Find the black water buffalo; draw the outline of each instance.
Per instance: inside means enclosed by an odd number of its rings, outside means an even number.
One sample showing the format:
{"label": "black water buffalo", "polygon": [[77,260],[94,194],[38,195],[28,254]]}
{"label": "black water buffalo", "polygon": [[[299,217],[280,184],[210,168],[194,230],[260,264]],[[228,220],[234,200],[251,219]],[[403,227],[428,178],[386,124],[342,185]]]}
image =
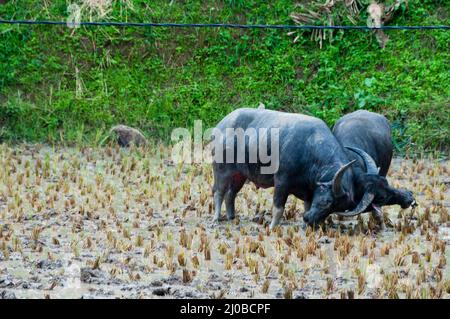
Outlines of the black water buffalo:
{"label": "black water buffalo", "polygon": [[[334,211],[340,211],[350,206],[352,202],[350,194],[353,188],[351,174],[345,174],[351,164],[346,153],[323,121],[310,116],[259,109],[249,109],[245,108],[235,110],[224,118],[215,128],[224,135],[224,145],[231,142],[236,156],[221,163],[213,160],[214,184],[213,188],[215,211],[215,220],[219,219],[224,198],[228,219],[234,218],[235,211],[234,207],[235,197],[248,179],[258,186],[263,188],[274,187],[272,228],[278,224],[283,212],[288,195],[293,194],[304,201],[309,214],[322,218]],[[260,169],[264,166],[258,157],[256,163],[250,163],[249,156],[252,150],[259,150],[259,145],[260,129],[273,130],[279,129],[278,147],[279,153],[278,170],[271,174],[262,174]],[[257,138],[252,140],[246,135],[245,142],[245,159],[243,163],[237,162],[238,145],[236,136],[226,134],[226,129],[239,129],[248,130],[255,129]],[[267,142],[268,153],[272,154],[271,143]],[[216,147],[213,156],[222,151]],[[226,160],[226,153],[222,156]]]}
{"label": "black water buffalo", "polygon": [[[373,188],[375,197],[374,201],[369,209],[372,209],[373,215],[377,220],[381,222],[381,210],[374,202],[382,202],[388,205],[392,205],[399,204],[403,209],[416,204],[412,192],[404,189],[394,189],[389,187],[386,178],[389,169],[393,154],[393,147],[391,137],[391,126],[388,120],[382,115],[364,110],[359,110],[341,117],[336,123],[333,128],[333,134],[341,144],[346,148],[349,159],[358,160],[352,168],[356,175],[364,178],[358,185],[364,185],[364,189]],[[367,169],[367,175],[360,174]],[[387,188],[389,191],[385,192],[381,191]]]}
{"label": "black water buffalo", "polygon": [[[357,170],[353,171],[352,165],[361,158],[351,157],[322,120],[310,116],[259,109],[235,109],[215,127],[213,157],[215,220],[219,220],[222,204],[225,199],[228,220],[235,217],[235,197],[247,180],[263,188],[274,187],[272,228],[278,224],[283,212],[287,198],[291,193],[304,201],[306,211],[303,218],[306,223],[311,225],[320,223],[331,213],[339,212],[352,215],[366,211],[372,203],[381,206],[389,203],[383,201],[390,196],[377,196],[381,192],[391,193],[395,191],[386,183],[375,189],[371,183],[372,167],[368,164],[366,171]],[[261,169],[267,166],[267,161],[262,161],[259,152],[256,161],[250,160],[253,151],[267,145],[267,154],[276,154],[277,150],[271,149],[274,138],[267,131],[278,130],[277,143],[279,158],[276,172],[262,173]],[[239,141],[244,141],[242,148],[245,154],[244,158],[238,161]],[[232,132],[238,128],[246,133],[242,139]],[[362,150],[357,149],[366,161],[370,156]],[[219,153],[223,159],[218,161],[216,157]],[[247,133],[253,130],[257,136]],[[230,150],[232,154],[229,158],[226,154]],[[259,142],[268,138],[266,143]]]}

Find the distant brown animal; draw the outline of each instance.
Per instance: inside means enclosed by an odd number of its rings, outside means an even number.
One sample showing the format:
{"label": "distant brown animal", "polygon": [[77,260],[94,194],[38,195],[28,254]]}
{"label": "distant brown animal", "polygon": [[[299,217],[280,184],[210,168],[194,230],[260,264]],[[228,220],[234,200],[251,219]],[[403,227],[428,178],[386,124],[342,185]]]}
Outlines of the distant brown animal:
{"label": "distant brown animal", "polygon": [[134,128],[123,125],[116,125],[118,126],[114,126],[111,130],[111,134],[112,133],[116,134],[118,141],[117,139],[118,144],[122,147],[129,147],[132,143],[136,146],[144,146],[148,144],[148,143],[144,135],[138,130]]}

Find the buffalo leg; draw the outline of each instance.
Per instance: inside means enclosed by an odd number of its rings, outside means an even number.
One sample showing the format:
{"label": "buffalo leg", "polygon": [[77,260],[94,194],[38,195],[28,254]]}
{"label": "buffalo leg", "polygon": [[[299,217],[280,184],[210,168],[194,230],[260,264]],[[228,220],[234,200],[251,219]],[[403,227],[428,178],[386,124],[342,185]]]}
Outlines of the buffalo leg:
{"label": "buffalo leg", "polygon": [[224,198],[225,190],[221,189],[219,189],[214,191],[214,221],[217,222],[218,222],[220,218],[222,205]]}
{"label": "buffalo leg", "polygon": [[238,180],[234,179],[227,191],[225,195],[225,202],[227,217],[228,220],[231,220],[235,218],[235,200],[238,193],[241,189],[245,183],[245,179],[242,179]]}
{"label": "buffalo leg", "polygon": [[304,201],[304,212],[307,212],[311,207],[311,202],[309,201]]}
{"label": "buffalo leg", "polygon": [[382,228],[383,228],[384,224],[383,214],[380,207],[377,206],[372,204],[372,207],[371,214],[374,219],[378,225]]}
{"label": "buffalo leg", "polygon": [[226,173],[221,170],[214,168],[214,184],[213,188],[214,210],[214,222],[218,222],[220,218],[223,200],[224,200],[224,196],[228,188],[228,177]]}
{"label": "buffalo leg", "polygon": [[271,230],[279,224],[280,220],[283,215],[285,204],[287,200],[288,196],[288,193],[285,187],[280,186],[276,186],[274,192],[273,204],[272,217],[272,221],[270,225]]}

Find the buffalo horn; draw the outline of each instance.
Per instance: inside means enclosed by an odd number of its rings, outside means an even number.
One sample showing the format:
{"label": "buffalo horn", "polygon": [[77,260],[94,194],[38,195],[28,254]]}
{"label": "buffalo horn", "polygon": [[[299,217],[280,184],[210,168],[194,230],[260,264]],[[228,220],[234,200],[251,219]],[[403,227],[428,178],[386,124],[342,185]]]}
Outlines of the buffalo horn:
{"label": "buffalo horn", "polygon": [[365,164],[366,168],[366,173],[369,174],[378,175],[379,170],[378,169],[375,162],[370,155],[366,153],[366,152],[358,148],[346,146],[344,147],[358,154],[363,160]]}
{"label": "buffalo horn", "polygon": [[335,197],[339,197],[343,195],[343,190],[341,185],[342,179],[344,172],[357,160],[354,160],[342,166],[336,173],[332,180],[332,190]]}
{"label": "buffalo horn", "polygon": [[351,211],[345,212],[337,212],[336,214],[341,216],[348,217],[352,217],[360,214],[364,212],[371,203],[375,197],[374,194],[370,193],[371,192],[366,192],[363,196],[363,197],[355,209]]}

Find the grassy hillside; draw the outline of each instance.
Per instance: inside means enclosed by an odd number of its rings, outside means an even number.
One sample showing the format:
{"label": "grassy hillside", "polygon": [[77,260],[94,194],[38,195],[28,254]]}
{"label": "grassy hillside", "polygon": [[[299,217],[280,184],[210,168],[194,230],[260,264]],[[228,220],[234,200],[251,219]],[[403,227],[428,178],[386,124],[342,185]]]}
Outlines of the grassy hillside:
{"label": "grassy hillside", "polygon": [[[321,49],[305,31],[295,44],[286,31],[269,30],[85,27],[75,30],[62,26],[22,26],[0,25],[0,140],[60,143],[98,143],[113,124],[122,123],[141,128],[148,136],[166,139],[171,129],[180,126],[191,126],[195,119],[201,119],[212,126],[231,109],[244,106],[256,106],[262,102],[269,108],[309,114],[322,118],[330,125],[343,114],[359,108],[383,112],[393,123],[397,149],[402,151],[447,150],[450,143],[449,112],[449,49],[450,31],[386,31],[391,38],[385,49],[381,49],[371,32],[354,31],[336,32],[331,43],[326,41]],[[152,22],[211,22],[293,24],[289,15],[296,10],[295,1],[228,0],[194,1],[129,1],[113,1],[112,9],[99,18],[97,10],[84,8],[82,20]],[[7,0],[5,4],[0,4],[0,19],[41,19],[64,20],[68,17],[66,1]],[[397,15],[391,24],[402,25],[449,24],[448,2],[410,0],[407,9]]]}

